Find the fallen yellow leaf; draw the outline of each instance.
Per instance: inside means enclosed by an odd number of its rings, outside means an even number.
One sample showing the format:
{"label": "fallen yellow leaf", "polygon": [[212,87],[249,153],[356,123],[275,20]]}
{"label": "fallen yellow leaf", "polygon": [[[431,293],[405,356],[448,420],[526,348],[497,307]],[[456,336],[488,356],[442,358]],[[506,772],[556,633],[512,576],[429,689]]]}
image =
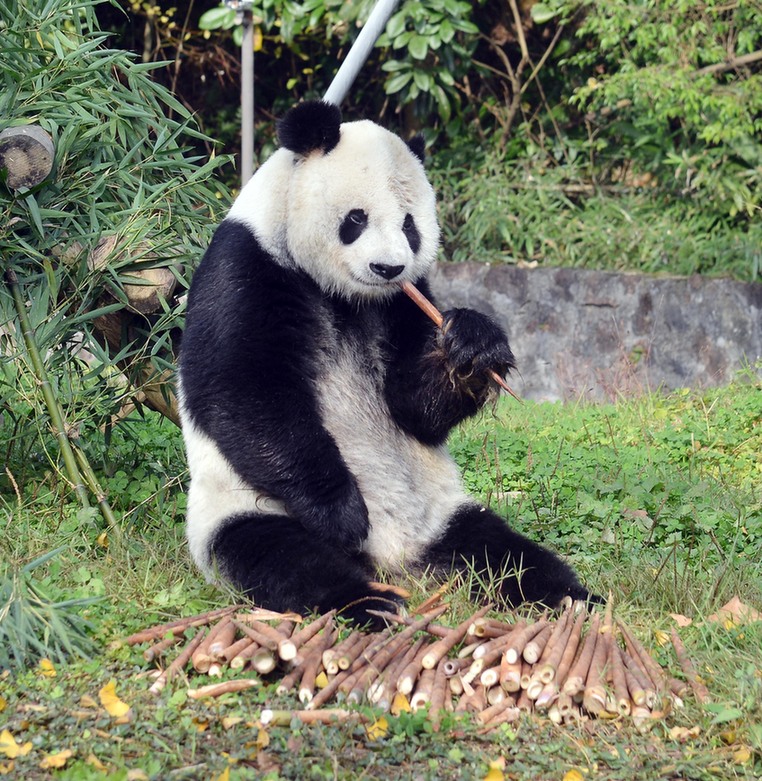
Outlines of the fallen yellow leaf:
{"label": "fallen yellow leaf", "polygon": [[17,743],[15,739],[8,729],[4,729],[0,734],[0,752],[10,759],[14,759],[18,757],[25,756],[32,750],[32,743],[28,742],[23,744]]}
{"label": "fallen yellow leaf", "polygon": [[325,671],[321,671],[316,677],[315,684],[318,689],[324,689],[328,684],[328,678]]}
{"label": "fallen yellow leaf", "polygon": [[268,747],[270,742],[270,737],[266,730],[261,727],[258,731],[256,742],[256,746],[258,750],[262,750]]}
{"label": "fallen yellow leaf", "polygon": [[669,634],[661,630],[655,630],[654,635],[656,642],[661,646],[665,646],[670,642],[670,638]]}
{"label": "fallen yellow leaf", "polygon": [[373,741],[381,739],[387,735],[389,726],[386,718],[382,716],[374,722],[366,727],[366,733],[369,740]]}
{"label": "fallen yellow leaf", "polygon": [[501,757],[498,759],[490,762],[488,772],[483,781],[504,781],[504,775],[502,771],[505,767],[505,759]]}
{"label": "fallen yellow leaf", "polygon": [[43,658],[39,660],[38,667],[42,675],[46,677],[55,677],[57,673],[51,660],[47,658]]}
{"label": "fallen yellow leaf", "polygon": [[148,777],[146,773],[141,769],[132,769],[127,772],[127,781],[148,781]]}
{"label": "fallen yellow leaf", "polygon": [[229,781],[230,771],[229,767],[226,767],[224,771],[213,780],[215,781]]}
{"label": "fallen yellow leaf", "polygon": [[92,753],[90,753],[85,761],[87,765],[89,765],[100,771],[105,772],[108,770],[107,766],[102,762]]}
{"label": "fallen yellow leaf", "polygon": [[2,712],[7,706],[7,702],[4,697],[3,698],[1,694],[0,696],[0,712]]}
{"label": "fallen yellow leaf", "polygon": [[86,694],[80,698],[80,705],[84,708],[98,708],[98,703],[90,696]]}
{"label": "fallen yellow leaf", "polygon": [[99,698],[102,706],[105,708],[109,715],[115,718],[122,718],[127,716],[130,711],[130,706],[119,698],[116,693],[116,682],[113,680],[99,690]]}
{"label": "fallen yellow leaf", "polygon": [[580,770],[576,768],[572,768],[565,773],[563,777],[563,781],[584,781],[584,777]]}
{"label": "fallen yellow leaf", "polygon": [[403,712],[411,712],[411,707],[408,699],[404,694],[397,692],[394,697],[390,710],[393,716],[397,716]]}
{"label": "fallen yellow leaf", "polygon": [[749,762],[752,757],[752,753],[750,749],[746,746],[742,746],[733,753],[733,760],[735,764],[745,764]]}
{"label": "fallen yellow leaf", "polygon": [[677,726],[670,729],[669,734],[672,739],[681,742],[685,742],[688,740],[699,736],[701,732],[701,728],[697,725],[689,729],[685,727]]}
{"label": "fallen yellow leaf", "polygon": [[230,716],[228,717],[224,717],[221,719],[221,723],[224,729],[228,730],[245,720],[244,718],[239,716]]}
{"label": "fallen yellow leaf", "polygon": [[72,757],[73,753],[70,749],[65,749],[55,753],[45,756],[41,761],[39,766],[43,769],[56,769],[64,767],[68,759]]}
{"label": "fallen yellow leaf", "polygon": [[0,775],[9,775],[14,771],[15,767],[15,763],[12,761],[5,763],[0,763]]}

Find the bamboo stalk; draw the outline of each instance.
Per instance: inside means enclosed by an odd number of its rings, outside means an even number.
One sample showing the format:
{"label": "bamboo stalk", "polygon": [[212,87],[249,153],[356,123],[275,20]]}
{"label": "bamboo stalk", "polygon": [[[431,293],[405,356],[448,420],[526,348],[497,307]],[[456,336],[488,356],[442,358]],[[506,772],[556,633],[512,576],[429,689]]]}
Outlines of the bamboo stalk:
{"label": "bamboo stalk", "polygon": [[301,679],[303,674],[304,664],[315,654],[319,653],[322,660],[322,652],[324,648],[325,635],[315,634],[301,647],[299,655],[300,662],[292,664],[290,671],[282,677],[276,689],[276,694],[281,695],[291,690]]}
{"label": "bamboo stalk", "polygon": [[492,618],[481,617],[474,621],[470,627],[467,634],[478,638],[494,639],[508,635],[511,632],[516,630],[520,624],[526,623],[522,620],[513,624],[509,624]]}
{"label": "bamboo stalk", "polygon": [[611,672],[615,705],[615,711],[623,716],[629,716],[632,705],[624,671],[624,667],[619,646],[613,636],[610,638],[609,653],[609,668]]}
{"label": "bamboo stalk", "polygon": [[315,724],[329,724],[343,721],[354,718],[361,718],[359,713],[336,708],[323,710],[281,710],[263,709],[260,714],[260,723],[264,726],[289,726],[294,719],[306,725]]}
{"label": "bamboo stalk", "polygon": [[417,711],[430,701],[435,677],[435,670],[431,668],[424,668],[418,677],[414,690],[410,699],[410,703],[412,711]]}
{"label": "bamboo stalk", "polygon": [[[404,616],[384,611],[369,609],[368,613],[386,620],[391,624],[402,625],[409,626],[415,619],[410,616]],[[448,635],[452,630],[452,628],[437,624],[432,622],[425,627],[425,631],[435,637],[442,638]]]}
{"label": "bamboo stalk", "polygon": [[315,635],[319,633],[335,616],[335,611],[329,611],[292,634],[290,639],[294,646],[298,649],[311,639]]}
{"label": "bamboo stalk", "polygon": [[520,680],[521,682],[522,661],[518,660],[514,662],[509,662],[505,654],[501,657],[500,674],[500,685],[505,691],[511,693],[519,691],[521,687]]}
{"label": "bamboo stalk", "polygon": [[627,649],[634,661],[638,662],[645,671],[656,688],[657,693],[663,693],[668,690],[668,683],[664,674],[661,668],[653,659],[643,646],[621,622],[619,627],[626,641]]}
{"label": "bamboo stalk", "polygon": [[523,658],[531,665],[535,664],[540,658],[544,649],[555,630],[554,624],[548,624],[527,643],[522,653]]}
{"label": "bamboo stalk", "polygon": [[440,639],[431,645],[423,656],[421,662],[423,669],[433,669],[446,654],[456,645],[463,640],[472,622],[477,618],[482,616],[491,609],[492,605],[485,605],[474,613],[471,617],[462,622],[454,628],[444,637]]}
{"label": "bamboo stalk", "polygon": [[561,656],[554,668],[553,663],[555,659],[548,659],[539,672],[542,680],[546,683],[555,680],[561,686],[569,673],[578,651],[582,631],[586,618],[586,614],[580,613],[569,630]]}
{"label": "bamboo stalk", "polygon": [[420,637],[408,648],[403,650],[368,687],[368,698],[370,702],[377,705],[384,710],[389,710],[394,693],[397,689],[397,685],[400,672],[411,662],[419,652],[424,643],[424,638]]}
{"label": "bamboo stalk", "polygon": [[[355,688],[348,698],[349,702],[360,702],[365,692],[397,655],[401,649],[416,632],[424,628],[432,620],[433,614],[422,617],[413,622],[395,637],[390,637],[384,647],[380,648],[374,656],[365,673],[359,678]],[[445,608],[435,610],[436,615],[441,614]]]}
{"label": "bamboo stalk", "polygon": [[237,657],[237,656],[255,642],[246,636],[237,640],[230,644],[227,648],[223,649],[219,656],[220,660],[230,665],[233,659]]}
{"label": "bamboo stalk", "polygon": [[5,273],[6,282],[11,291],[22,334],[32,365],[32,370],[45,402],[69,481],[82,506],[87,509],[90,505],[88,494],[75,457],[68,435],[68,428],[65,422],[62,408],[56,397],[48,376],[38,347],[34,330],[29,319],[16,272],[11,268],[6,268]]}
{"label": "bamboo stalk", "polygon": [[294,642],[291,638],[285,637],[274,628],[260,621],[243,622],[236,620],[236,626],[243,632],[256,641],[262,646],[276,653],[281,660],[288,661],[295,659],[297,652],[297,648]]}
{"label": "bamboo stalk", "polygon": [[169,649],[184,639],[184,632],[180,632],[169,636],[155,643],[143,652],[143,657],[147,663],[162,656]]}
{"label": "bamboo stalk", "polygon": [[519,634],[527,625],[523,620],[516,623],[509,632],[500,634],[491,638],[489,633],[494,629],[488,626],[482,627],[484,631],[484,637],[490,638],[482,643],[474,650],[473,654],[474,660],[486,656],[492,658],[492,652],[497,649],[501,653]]}
{"label": "bamboo stalk", "polygon": [[236,679],[203,686],[196,689],[188,689],[187,693],[190,698],[195,699],[200,699],[208,697],[213,698],[229,693],[234,693],[260,685],[259,680],[248,678],[246,679]]}
{"label": "bamboo stalk", "polygon": [[[412,282],[406,281],[399,283],[404,293],[413,300],[416,304],[437,326],[441,328],[443,324],[443,316],[439,310],[418,290]],[[521,402],[520,397],[515,393],[501,376],[495,371],[489,368],[488,373],[491,379],[516,400]]]}
{"label": "bamboo stalk", "polygon": [[[545,645],[536,661],[537,669],[533,672],[536,677],[540,678],[542,669],[554,671],[561,658],[573,626],[572,615],[571,610],[566,610],[562,616],[557,622]],[[525,648],[525,654],[529,648]]]}
{"label": "bamboo stalk", "polygon": [[444,672],[444,664],[441,660],[435,671],[430,700],[429,715],[433,728],[436,733],[439,729],[442,715],[450,699],[450,693],[447,678]]}
{"label": "bamboo stalk", "polygon": [[178,673],[183,670],[190,660],[193,653],[203,640],[206,633],[206,628],[201,628],[190,642],[153,683],[149,690],[150,693],[157,695],[163,690],[168,682]]}
{"label": "bamboo stalk", "polygon": [[600,618],[596,612],[593,616],[589,630],[584,642],[581,652],[570,670],[567,678],[562,687],[562,691],[570,696],[574,696],[583,690],[599,634]]}
{"label": "bamboo stalk", "polygon": [[209,653],[213,660],[219,662],[222,658],[222,653],[235,641],[236,631],[236,627],[231,618],[227,617],[221,620],[222,627],[209,645]]}
{"label": "bamboo stalk", "polygon": [[334,641],[336,630],[332,628],[325,628],[320,642],[316,643],[315,648],[305,660],[302,666],[303,670],[298,695],[300,702],[306,705],[313,699],[316,684],[315,681],[322,658],[323,651]]}
{"label": "bamboo stalk", "polygon": [[400,673],[397,684],[397,690],[402,694],[407,696],[412,693],[417,679],[423,668],[423,658],[428,651],[428,647],[424,645],[419,652]]}
{"label": "bamboo stalk", "polygon": [[231,620],[229,617],[224,617],[219,622],[212,626],[202,642],[198,646],[192,655],[191,662],[194,668],[197,672],[206,673],[213,662],[214,658],[210,652],[211,645],[225,628],[227,622]]}
{"label": "bamboo stalk", "polygon": [[609,644],[612,638],[610,631],[604,631],[605,627],[611,627],[605,620],[599,631],[595,647],[586,678],[583,694],[583,707],[590,713],[597,715],[606,709],[606,692],[604,684],[605,678],[604,667],[606,666],[609,655]]}
{"label": "bamboo stalk", "polygon": [[236,605],[210,611],[158,625],[141,631],[127,637],[123,642],[128,645],[134,645],[162,638],[170,631],[178,631],[208,625],[213,621],[233,613],[242,606]]}
{"label": "bamboo stalk", "polygon": [[357,655],[353,660],[349,668],[341,671],[330,681],[326,687],[317,692],[308,706],[308,709],[319,709],[333,697],[338,691],[340,686],[345,686],[357,672],[368,661],[365,656],[365,652],[372,653],[373,647],[373,643],[377,640],[371,634],[354,646],[353,650]]}
{"label": "bamboo stalk", "polygon": [[538,633],[544,629],[547,624],[547,619],[541,618],[535,622],[524,627],[515,634],[505,652],[506,657],[509,663],[513,663],[519,660],[527,643]]}
{"label": "bamboo stalk", "polygon": [[672,643],[676,653],[679,664],[698,702],[703,703],[707,702],[710,697],[708,689],[699,679],[695,668],[675,628],[671,628],[671,635]]}

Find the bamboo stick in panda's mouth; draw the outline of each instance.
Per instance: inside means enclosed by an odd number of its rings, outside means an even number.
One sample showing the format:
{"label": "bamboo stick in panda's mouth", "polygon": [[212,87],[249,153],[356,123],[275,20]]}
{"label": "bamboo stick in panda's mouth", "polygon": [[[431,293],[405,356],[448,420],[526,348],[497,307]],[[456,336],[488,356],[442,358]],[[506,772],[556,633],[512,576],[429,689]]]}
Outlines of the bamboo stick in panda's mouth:
{"label": "bamboo stick in panda's mouth", "polygon": [[[412,282],[406,280],[399,283],[401,289],[439,328],[443,323],[443,316],[433,303],[424,296]],[[488,373],[491,379],[501,388],[518,401],[522,403],[522,400],[510,387],[503,378],[495,371],[489,368]]]}

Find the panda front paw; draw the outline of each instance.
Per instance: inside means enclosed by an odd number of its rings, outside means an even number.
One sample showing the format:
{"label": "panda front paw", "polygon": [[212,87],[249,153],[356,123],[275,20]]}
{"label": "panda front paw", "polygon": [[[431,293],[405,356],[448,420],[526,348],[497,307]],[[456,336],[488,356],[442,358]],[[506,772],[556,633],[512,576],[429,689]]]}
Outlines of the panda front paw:
{"label": "panda front paw", "polygon": [[492,369],[502,377],[511,369],[515,367],[514,357],[502,328],[486,315],[470,309],[455,308],[444,313],[440,341],[453,379],[465,385],[473,392],[479,392],[487,386],[487,372]]}
{"label": "panda front paw", "polygon": [[405,605],[405,599],[393,590],[384,587],[378,584],[367,584],[367,589],[357,595],[337,612],[338,616],[367,631],[380,631],[386,628],[388,622],[374,613],[381,612],[399,614]]}

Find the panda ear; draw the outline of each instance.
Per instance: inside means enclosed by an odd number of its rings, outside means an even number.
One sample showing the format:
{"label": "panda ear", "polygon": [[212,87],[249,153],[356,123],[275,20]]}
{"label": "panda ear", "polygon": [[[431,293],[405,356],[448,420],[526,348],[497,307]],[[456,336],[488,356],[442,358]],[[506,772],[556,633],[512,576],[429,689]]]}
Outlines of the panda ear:
{"label": "panda ear", "polygon": [[407,142],[408,146],[415,156],[423,163],[425,162],[425,140],[423,135],[419,133],[412,138]]}
{"label": "panda ear", "polygon": [[301,103],[287,112],[277,125],[278,136],[281,146],[297,154],[304,155],[319,149],[326,153],[330,151],[338,144],[340,136],[341,113],[338,106],[322,101],[314,100]]}

